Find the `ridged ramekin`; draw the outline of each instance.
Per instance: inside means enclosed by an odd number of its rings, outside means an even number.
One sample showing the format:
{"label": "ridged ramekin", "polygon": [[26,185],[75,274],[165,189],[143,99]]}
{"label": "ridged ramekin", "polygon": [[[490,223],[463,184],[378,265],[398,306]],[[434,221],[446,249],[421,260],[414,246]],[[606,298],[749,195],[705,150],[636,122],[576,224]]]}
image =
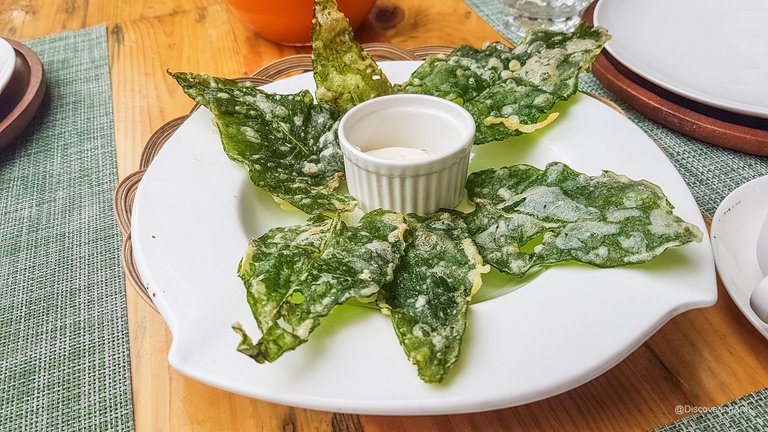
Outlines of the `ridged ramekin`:
{"label": "ridged ramekin", "polygon": [[[349,192],[357,198],[363,211],[368,211],[380,208],[403,213],[417,213],[424,214],[456,206],[462,198],[475,131],[475,124],[471,115],[462,107],[452,102],[432,96],[408,94],[379,97],[365,102],[353,108],[344,115],[338,129],[340,144],[344,157],[345,171]],[[388,160],[369,155],[365,152],[377,148],[392,146],[426,148],[433,153],[425,158],[414,160]]]}

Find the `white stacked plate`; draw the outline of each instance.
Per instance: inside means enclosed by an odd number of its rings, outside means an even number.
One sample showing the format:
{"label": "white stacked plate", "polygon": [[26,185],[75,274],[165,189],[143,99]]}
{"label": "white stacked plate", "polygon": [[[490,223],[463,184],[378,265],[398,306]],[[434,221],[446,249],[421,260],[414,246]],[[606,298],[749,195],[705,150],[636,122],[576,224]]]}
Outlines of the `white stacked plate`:
{"label": "white stacked plate", "polygon": [[595,9],[594,23],[607,28],[614,38],[606,44],[606,50],[617,60],[636,74],[665,89],[694,101],[732,112],[760,118],[768,118],[768,11],[768,0],[731,0],[727,2],[715,0],[600,0]]}

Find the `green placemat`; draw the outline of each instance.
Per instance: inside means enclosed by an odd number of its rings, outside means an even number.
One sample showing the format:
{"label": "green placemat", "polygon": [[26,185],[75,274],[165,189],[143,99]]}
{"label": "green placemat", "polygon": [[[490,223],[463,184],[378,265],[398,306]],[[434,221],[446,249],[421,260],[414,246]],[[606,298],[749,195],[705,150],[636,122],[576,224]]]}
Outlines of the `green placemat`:
{"label": "green placemat", "polygon": [[509,41],[515,44],[519,43],[520,39],[518,35],[508,30],[506,26],[506,13],[504,4],[504,0],[465,0],[466,3],[492,27]]}
{"label": "green placemat", "polygon": [[0,336],[0,431],[133,430],[133,422],[129,356],[123,275],[119,257],[120,239],[112,209],[112,197],[116,183],[116,169],[108,56],[105,27],[98,27],[60,34],[27,42],[42,60],[46,71],[48,88],[43,104],[34,121],[10,149],[0,150]]}
{"label": "green placemat", "polygon": [[[603,96],[613,101],[622,108],[630,119],[635,123],[663,149],[688,185],[700,208],[711,217],[720,203],[729,193],[744,183],[761,176],[768,175],[768,158],[749,155],[720,148],[682,135],[648,119],[611,94],[590,74],[583,74],[580,78],[580,90]],[[683,431],[768,431],[768,388],[717,407],[695,407],[679,406],[680,414],[695,413],[689,417],[658,429],[662,432]],[[507,30],[503,0],[466,0],[467,4],[472,8],[490,25],[512,43],[519,42],[516,35]]]}
{"label": "green placemat", "polygon": [[[583,74],[580,78],[580,90],[603,96],[613,101],[622,108],[630,119],[634,122],[662,148],[687,183],[700,208],[711,217],[720,203],[729,193],[744,183],[761,176],[768,175],[768,157],[759,157],[720,148],[682,135],[648,119],[611,94],[590,74]],[[507,30],[503,0],[466,0],[467,4],[471,7],[502,35],[512,42],[517,42],[516,35]]]}
{"label": "green placemat", "polygon": [[763,432],[768,431],[768,391],[761,390],[725,404],[714,407],[696,407],[681,405],[674,407],[677,413],[696,413],[684,419],[664,426],[655,430],[654,432],[707,432],[711,431],[738,432]]}

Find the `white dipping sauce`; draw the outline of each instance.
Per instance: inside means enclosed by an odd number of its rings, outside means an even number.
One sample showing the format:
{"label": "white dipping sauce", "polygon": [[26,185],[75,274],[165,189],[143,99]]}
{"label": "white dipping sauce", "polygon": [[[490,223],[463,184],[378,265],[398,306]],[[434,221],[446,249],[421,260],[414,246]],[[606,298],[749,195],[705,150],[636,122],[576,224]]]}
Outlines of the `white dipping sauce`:
{"label": "white dipping sauce", "polygon": [[[361,151],[371,156],[395,161],[412,160],[411,154],[420,156],[417,160],[426,159],[430,156],[440,156],[462,147],[466,131],[461,123],[435,106],[421,106],[412,104],[408,105],[384,106],[371,111],[356,115],[352,123],[348,125],[345,132],[347,140]],[[401,156],[393,154],[408,152],[408,155]],[[424,150],[428,154],[421,154]]]}
{"label": "white dipping sauce", "polygon": [[366,154],[380,159],[401,161],[410,160],[416,160],[425,158],[431,155],[429,151],[425,149],[408,147],[400,147],[395,146],[391,147],[386,147],[367,151]]}

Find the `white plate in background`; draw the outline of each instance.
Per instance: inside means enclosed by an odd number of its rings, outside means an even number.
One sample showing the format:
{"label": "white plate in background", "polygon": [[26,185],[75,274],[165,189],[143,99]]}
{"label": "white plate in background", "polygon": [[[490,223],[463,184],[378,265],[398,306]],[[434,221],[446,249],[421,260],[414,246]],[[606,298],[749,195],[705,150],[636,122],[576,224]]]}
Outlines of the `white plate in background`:
{"label": "white plate in background", "polygon": [[649,81],[677,94],[707,105],[738,113],[764,118],[768,118],[768,0],[599,0],[594,13],[594,23],[607,28],[613,37],[606,45],[607,51],[626,67]]}
{"label": "white plate in background", "polygon": [[759,267],[756,250],[758,234],[768,213],[768,175],[749,182],[736,189],[723,200],[712,219],[711,230],[711,238],[714,256],[718,272],[723,283],[733,300],[744,315],[761,334],[768,339],[768,324],[759,319],[750,306],[749,301],[753,290],[764,277]]}

